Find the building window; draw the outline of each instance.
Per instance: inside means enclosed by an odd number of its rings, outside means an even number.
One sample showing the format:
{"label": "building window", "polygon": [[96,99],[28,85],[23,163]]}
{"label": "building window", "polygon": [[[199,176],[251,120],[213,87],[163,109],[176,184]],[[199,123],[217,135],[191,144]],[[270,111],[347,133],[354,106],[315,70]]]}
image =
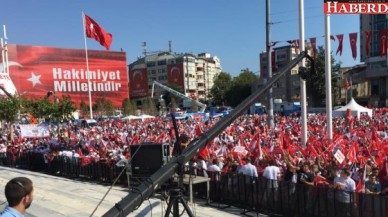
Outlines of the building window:
{"label": "building window", "polygon": [[158,65],[166,65],[166,60],[160,60],[162,61],[158,61]]}
{"label": "building window", "polygon": [[155,66],[155,62],[147,62],[147,67],[154,67]]}

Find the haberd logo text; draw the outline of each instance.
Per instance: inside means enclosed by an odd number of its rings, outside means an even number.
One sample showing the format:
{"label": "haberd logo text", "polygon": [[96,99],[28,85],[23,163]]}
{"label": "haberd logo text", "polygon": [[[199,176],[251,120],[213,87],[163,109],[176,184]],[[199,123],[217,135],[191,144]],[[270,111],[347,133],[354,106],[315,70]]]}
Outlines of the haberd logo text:
{"label": "haberd logo text", "polygon": [[388,0],[377,0],[373,1],[371,0],[357,1],[351,0],[345,1],[341,0],[335,1],[324,0],[324,13],[327,14],[388,14]]}

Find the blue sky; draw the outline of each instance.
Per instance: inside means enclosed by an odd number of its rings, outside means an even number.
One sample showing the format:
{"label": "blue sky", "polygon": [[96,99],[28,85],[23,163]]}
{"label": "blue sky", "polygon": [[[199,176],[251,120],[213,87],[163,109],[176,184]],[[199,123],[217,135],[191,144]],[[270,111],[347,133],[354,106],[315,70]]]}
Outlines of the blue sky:
{"label": "blue sky", "polygon": [[[180,53],[189,52],[196,54],[203,52],[208,52],[219,57],[224,71],[236,76],[243,69],[248,68],[256,73],[259,69],[259,53],[265,50],[265,0],[198,0],[194,1],[182,0],[119,0],[105,1],[99,0],[91,1],[69,0],[65,1],[45,0],[2,0],[0,18],[0,24],[7,26],[8,43],[13,44],[34,45],[73,48],[84,48],[83,28],[81,12],[83,10],[113,35],[112,51],[124,50],[127,54],[128,63],[133,62],[137,57],[142,55],[142,42],[146,41],[149,51],[167,50],[169,39],[173,45],[173,51]],[[272,41],[286,41],[299,38],[298,15],[298,0],[271,0],[271,21],[275,23],[271,27],[271,35]],[[348,33],[359,32],[359,15],[331,15],[331,35],[344,34],[344,50],[342,56],[333,55],[337,61],[341,61],[343,66],[351,66],[360,62],[358,49],[358,59],[352,60]],[[317,45],[324,45],[324,25],[323,0],[305,0],[305,38],[317,37]],[[87,39],[88,49],[105,49],[92,39]],[[337,49],[337,42],[332,42],[332,51]],[[284,42],[276,46],[288,45]]]}

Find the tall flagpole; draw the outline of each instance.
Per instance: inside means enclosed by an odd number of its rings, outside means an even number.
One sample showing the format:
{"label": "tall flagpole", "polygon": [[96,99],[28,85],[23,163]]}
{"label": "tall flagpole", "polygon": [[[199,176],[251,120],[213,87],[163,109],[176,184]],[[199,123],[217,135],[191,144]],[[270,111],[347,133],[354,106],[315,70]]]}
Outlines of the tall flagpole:
{"label": "tall flagpole", "polygon": [[[269,81],[272,77],[272,67],[271,52],[270,25],[271,27],[270,18],[270,0],[266,0],[266,49],[267,61],[268,79]],[[272,129],[274,128],[274,123],[273,104],[273,91],[272,86],[268,91],[268,97],[267,95],[268,101],[268,124],[271,130]]]}
{"label": "tall flagpole", "polygon": [[9,70],[8,53],[7,36],[6,31],[6,27],[7,26],[3,25],[3,29],[4,43],[4,60],[3,64],[5,71],[5,73],[9,74]]}
{"label": "tall flagpole", "polygon": [[6,68],[5,57],[5,51],[4,42],[3,38],[0,39],[1,41],[1,45],[2,57],[3,71],[1,72],[0,73],[6,73],[6,69],[4,68]]}
{"label": "tall flagpole", "polygon": [[327,135],[329,140],[333,140],[332,121],[332,102],[331,81],[331,44],[330,37],[331,33],[330,32],[330,14],[325,14],[325,70],[326,102],[326,108],[327,130]]}
{"label": "tall flagpole", "polygon": [[90,72],[89,71],[88,54],[87,43],[86,36],[85,19],[85,15],[83,11],[82,12],[83,27],[84,37],[85,50],[86,58],[86,65],[87,73],[86,73],[88,81],[88,87],[89,103],[90,115],[90,119],[93,119],[92,101],[91,92]]}
{"label": "tall flagpole", "polygon": [[[301,140],[302,144],[301,144],[303,148],[306,148],[307,139],[307,102],[306,97],[307,99],[306,88],[306,81],[301,78],[300,79],[300,90],[301,110],[301,115],[302,129]],[[304,51],[305,49],[305,44],[304,39],[305,41],[304,30],[304,0],[299,0],[299,19],[300,23],[299,26],[300,40],[299,45],[300,51]],[[303,67],[305,66],[305,62],[303,58],[300,66]]]}

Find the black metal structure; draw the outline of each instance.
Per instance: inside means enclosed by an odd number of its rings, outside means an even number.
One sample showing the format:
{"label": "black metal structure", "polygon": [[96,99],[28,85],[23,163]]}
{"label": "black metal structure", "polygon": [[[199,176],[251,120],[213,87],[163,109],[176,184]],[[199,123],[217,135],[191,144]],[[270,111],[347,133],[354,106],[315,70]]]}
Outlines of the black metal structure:
{"label": "black metal structure", "polygon": [[178,156],[172,158],[170,162],[162,167],[147,180],[120,201],[103,215],[105,217],[122,216],[126,216],[131,212],[141,205],[142,202],[153,194],[155,190],[172,177],[174,173],[176,173],[180,165],[183,165],[199,152],[209,142],[217,136],[238,117],[240,116],[268,90],[276,82],[287,72],[299,63],[302,59],[307,58],[311,61],[311,68],[314,69],[314,60],[305,52],[301,52],[296,58],[291,61],[266,83],[263,88],[257,90],[247,98],[239,105],[227,116],[223,118],[210,129],[199,137],[190,142],[187,148]]}

